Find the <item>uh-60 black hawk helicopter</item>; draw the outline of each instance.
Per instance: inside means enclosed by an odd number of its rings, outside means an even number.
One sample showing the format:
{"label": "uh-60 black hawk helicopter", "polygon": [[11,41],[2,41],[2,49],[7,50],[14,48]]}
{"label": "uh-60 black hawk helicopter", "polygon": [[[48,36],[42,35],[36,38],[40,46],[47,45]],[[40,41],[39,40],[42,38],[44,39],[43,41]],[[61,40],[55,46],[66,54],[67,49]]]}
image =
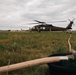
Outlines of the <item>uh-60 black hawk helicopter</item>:
{"label": "uh-60 black hawk helicopter", "polygon": [[[33,31],[39,31],[37,32],[44,31],[66,31],[72,29],[72,25],[74,24],[75,17],[73,20],[68,19],[70,22],[67,27],[63,28],[65,27],[60,27],[54,26],[51,24],[47,24],[47,23],[36,20],[33,20],[37,22],[38,23],[30,23],[33,24],[39,24],[34,26],[30,29],[28,30]],[[58,22],[67,22],[65,21],[55,21]]]}

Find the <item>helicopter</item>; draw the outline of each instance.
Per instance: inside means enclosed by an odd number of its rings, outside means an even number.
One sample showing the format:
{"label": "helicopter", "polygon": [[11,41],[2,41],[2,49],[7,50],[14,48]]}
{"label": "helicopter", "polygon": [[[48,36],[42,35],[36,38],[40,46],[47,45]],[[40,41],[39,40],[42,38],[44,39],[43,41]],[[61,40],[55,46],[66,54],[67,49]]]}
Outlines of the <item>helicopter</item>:
{"label": "helicopter", "polygon": [[[33,20],[36,22],[38,23],[30,23],[33,24],[39,24],[34,26],[30,29],[28,30],[33,31],[39,31],[37,32],[46,31],[65,31],[73,29],[72,28],[73,23],[74,24],[75,17],[73,20],[68,19],[69,21],[69,25],[68,23],[67,27],[63,28],[65,27],[59,27],[51,25],[53,24],[48,24],[45,22],[40,21],[36,20]],[[65,21],[56,21],[59,22],[67,22]]]}

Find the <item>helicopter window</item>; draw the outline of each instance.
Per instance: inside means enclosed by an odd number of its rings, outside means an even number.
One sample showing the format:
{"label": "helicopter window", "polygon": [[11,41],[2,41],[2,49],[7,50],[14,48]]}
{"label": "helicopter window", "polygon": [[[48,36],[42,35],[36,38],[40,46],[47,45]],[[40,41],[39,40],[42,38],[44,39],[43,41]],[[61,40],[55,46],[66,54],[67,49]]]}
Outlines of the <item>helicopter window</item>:
{"label": "helicopter window", "polygon": [[45,30],[45,27],[43,27],[43,30]]}

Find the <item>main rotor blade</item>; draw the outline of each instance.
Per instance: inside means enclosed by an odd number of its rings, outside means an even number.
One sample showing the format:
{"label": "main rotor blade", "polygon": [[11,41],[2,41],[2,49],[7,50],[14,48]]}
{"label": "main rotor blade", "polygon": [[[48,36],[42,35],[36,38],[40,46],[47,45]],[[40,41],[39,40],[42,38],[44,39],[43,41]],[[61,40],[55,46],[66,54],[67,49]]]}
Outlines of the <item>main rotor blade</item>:
{"label": "main rotor blade", "polygon": [[38,23],[28,23],[31,24],[40,24]]}
{"label": "main rotor blade", "polygon": [[58,22],[68,22],[66,21],[55,21]]}
{"label": "main rotor blade", "polygon": [[45,23],[45,24],[47,23],[39,21],[37,20],[33,20],[39,23]]}
{"label": "main rotor blade", "polygon": [[36,25],[40,23],[25,23],[27,24],[21,24],[24,25],[35,25],[36,24]]}
{"label": "main rotor blade", "polygon": [[68,22],[65,20],[63,21],[50,21],[54,23],[61,22]]}
{"label": "main rotor blade", "polygon": [[35,20],[33,20],[39,23],[43,23],[41,21]]}

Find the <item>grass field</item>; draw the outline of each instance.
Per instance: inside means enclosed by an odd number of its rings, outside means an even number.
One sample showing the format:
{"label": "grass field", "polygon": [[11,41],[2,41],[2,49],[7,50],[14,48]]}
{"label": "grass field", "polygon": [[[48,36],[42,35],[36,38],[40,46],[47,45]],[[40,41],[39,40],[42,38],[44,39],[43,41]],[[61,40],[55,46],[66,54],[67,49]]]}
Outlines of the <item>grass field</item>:
{"label": "grass field", "polygon": [[[61,53],[67,53],[69,52],[68,47],[68,42],[67,42],[69,37],[69,33],[65,32],[39,32],[41,33],[35,32],[27,32],[29,31],[21,32],[12,32],[6,31],[8,32],[0,32],[0,66],[8,65],[8,64],[12,64],[25,61],[31,60],[39,58],[46,57],[52,54]],[[39,65],[31,67],[18,70],[6,73],[1,73],[0,75],[47,75],[46,72],[48,69],[48,68],[47,64],[42,64],[44,65]],[[76,32],[72,32],[72,36],[71,40],[72,48],[75,49],[76,49]],[[10,63],[9,62],[10,60]]]}

